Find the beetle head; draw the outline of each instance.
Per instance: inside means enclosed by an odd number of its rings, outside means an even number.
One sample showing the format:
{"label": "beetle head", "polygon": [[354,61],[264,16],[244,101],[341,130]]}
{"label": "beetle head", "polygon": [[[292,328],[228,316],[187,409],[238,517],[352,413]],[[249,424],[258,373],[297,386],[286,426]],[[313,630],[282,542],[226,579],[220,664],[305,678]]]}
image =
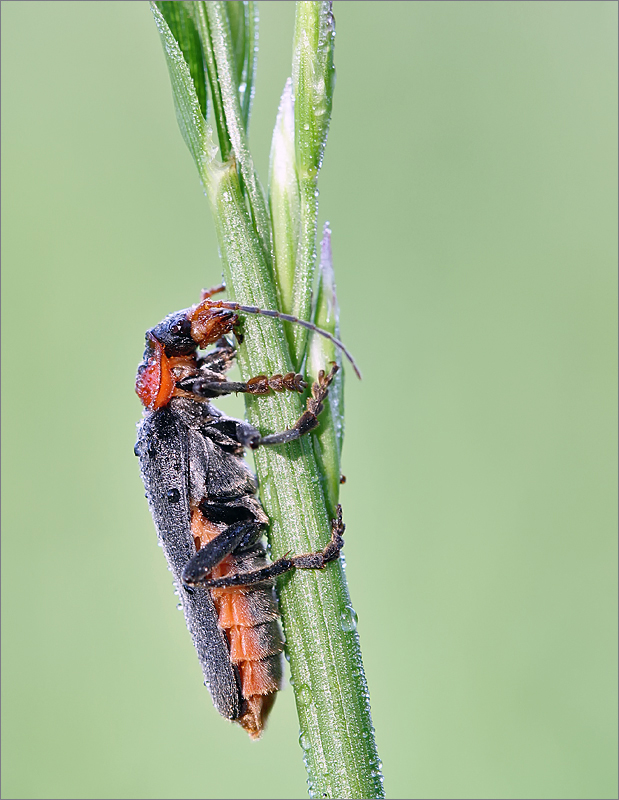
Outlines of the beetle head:
{"label": "beetle head", "polygon": [[198,347],[197,342],[192,337],[192,325],[188,318],[188,309],[169,315],[146,334],[146,348],[142,362],[139,366],[136,381],[136,392],[145,406],[152,410],[165,406],[171,398],[175,387],[175,382],[169,362],[170,358],[192,355]]}
{"label": "beetle head", "polygon": [[168,357],[175,356],[190,355],[197,349],[198,343],[192,336],[192,325],[188,318],[190,311],[186,309],[169,315],[147,333],[147,340],[150,336],[158,341],[165,349],[165,353]]}
{"label": "beetle head", "polygon": [[204,348],[216,342],[224,335],[232,331],[238,320],[238,316],[229,309],[213,308],[207,298],[197,306],[177,312],[168,316],[156,326],[147,332],[145,353],[136,378],[136,392],[145,406],[152,410],[161,408],[169,402],[173,394],[175,386],[175,379],[172,372],[172,365],[179,357],[192,356],[199,347]]}

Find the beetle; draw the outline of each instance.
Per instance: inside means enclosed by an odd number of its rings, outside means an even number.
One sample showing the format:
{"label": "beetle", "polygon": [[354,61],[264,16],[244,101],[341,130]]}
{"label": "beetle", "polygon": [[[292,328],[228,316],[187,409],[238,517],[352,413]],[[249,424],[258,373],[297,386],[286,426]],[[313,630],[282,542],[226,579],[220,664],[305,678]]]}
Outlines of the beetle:
{"label": "beetle", "polygon": [[[233,334],[241,341],[238,311],[275,317],[302,324],[334,341],[353,360],[340,342],[317,326],[277,312],[210,299],[226,287],[220,286],[202,293],[201,303],[172,314],[146,333],[146,349],[136,377],[136,391],[144,406],[135,447],[148,503],[192,639],[215,707],[221,715],[240,724],[253,739],[260,736],[282,680],[282,654],[284,642],[274,590],[274,577],[294,568],[319,569],[338,557],[343,544],[342,507],[338,507],[330,542],[321,551],[267,561],[263,535],[269,521],[256,495],[258,482],[243,459],[244,450],[290,442],[315,428],[337,366],[333,364],[329,372],[321,371],[311,390],[305,412],[289,430],[264,436],[248,422],[226,416],[212,405],[211,399],[235,392],[263,395],[271,391],[302,392],[307,386],[301,374],[257,376],[246,382],[227,381],[226,374],[237,352],[228,335]],[[202,357],[196,351],[215,345]]]}

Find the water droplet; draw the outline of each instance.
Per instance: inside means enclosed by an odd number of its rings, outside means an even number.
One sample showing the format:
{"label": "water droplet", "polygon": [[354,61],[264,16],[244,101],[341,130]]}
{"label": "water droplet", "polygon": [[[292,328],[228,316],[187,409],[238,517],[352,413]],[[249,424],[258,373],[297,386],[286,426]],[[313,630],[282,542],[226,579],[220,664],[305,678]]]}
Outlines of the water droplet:
{"label": "water droplet", "polygon": [[313,701],[313,699],[310,687],[305,684],[301,684],[296,691],[296,695],[297,703],[302,706],[307,707],[311,705]]}
{"label": "water droplet", "polygon": [[304,732],[300,730],[299,737],[299,743],[305,754],[310,749],[311,745],[309,736]]}
{"label": "water droplet", "polygon": [[167,498],[170,503],[178,503],[180,499],[180,493],[178,489],[172,487],[166,494]]}
{"label": "water droplet", "polygon": [[356,630],[358,618],[354,608],[350,605],[346,605],[340,615],[340,627],[345,632],[350,632]]}
{"label": "water droplet", "polygon": [[264,478],[261,482],[261,490],[262,494],[265,504],[269,504],[271,502],[272,496],[270,481]]}
{"label": "water droplet", "polygon": [[304,129],[304,130],[308,131],[310,127],[309,124],[310,123],[305,123],[303,127]]}
{"label": "water droplet", "polygon": [[176,605],[176,609],[180,611],[184,610],[183,609],[183,607],[181,603],[179,603]]}

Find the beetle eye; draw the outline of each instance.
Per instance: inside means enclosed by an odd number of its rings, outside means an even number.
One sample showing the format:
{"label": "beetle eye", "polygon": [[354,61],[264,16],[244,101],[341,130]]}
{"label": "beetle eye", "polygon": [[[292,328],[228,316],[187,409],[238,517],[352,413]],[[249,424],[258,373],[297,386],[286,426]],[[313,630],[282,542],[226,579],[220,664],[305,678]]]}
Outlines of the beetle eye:
{"label": "beetle eye", "polygon": [[178,346],[185,346],[191,342],[191,324],[187,318],[180,318],[173,322],[168,329],[168,343],[172,345],[172,340]]}

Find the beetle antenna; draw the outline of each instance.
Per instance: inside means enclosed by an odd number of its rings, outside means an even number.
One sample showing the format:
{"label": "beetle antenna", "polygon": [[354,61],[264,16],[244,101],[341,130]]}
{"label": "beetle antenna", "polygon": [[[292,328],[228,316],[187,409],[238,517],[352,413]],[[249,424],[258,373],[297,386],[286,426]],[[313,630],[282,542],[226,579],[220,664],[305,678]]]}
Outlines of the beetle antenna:
{"label": "beetle antenna", "polygon": [[209,306],[228,309],[244,313],[264,316],[277,319],[299,325],[322,336],[330,341],[339,349],[343,352],[351,364],[358,378],[362,378],[361,373],[354,359],[343,343],[330,333],[312,323],[291,315],[276,311],[264,309],[253,306],[242,305],[234,301],[225,301],[205,299],[203,302],[208,302]]}

